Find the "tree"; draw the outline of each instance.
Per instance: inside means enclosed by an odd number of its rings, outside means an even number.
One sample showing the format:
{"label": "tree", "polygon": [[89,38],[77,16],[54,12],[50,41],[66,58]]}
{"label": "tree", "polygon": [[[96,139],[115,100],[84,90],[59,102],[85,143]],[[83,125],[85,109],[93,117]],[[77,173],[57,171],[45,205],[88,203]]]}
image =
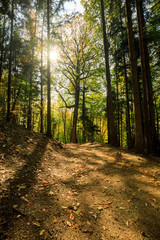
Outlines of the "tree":
{"label": "tree", "polygon": [[101,11],[102,27],[103,35],[104,51],[105,57],[106,71],[107,89],[107,103],[108,121],[108,133],[109,131],[108,139],[109,143],[110,143],[115,146],[117,146],[118,143],[117,138],[117,134],[115,124],[114,114],[113,107],[112,97],[111,86],[110,70],[109,63],[109,59],[108,46],[108,42],[106,32],[105,20],[104,9],[104,5],[103,0],[101,0]]}
{"label": "tree", "polygon": [[143,5],[143,0],[136,0],[137,15],[138,23],[139,41],[141,57],[141,70],[142,74],[143,92],[143,98],[144,102],[143,106],[144,122],[144,149],[146,153],[150,153],[150,152],[157,151],[159,147],[159,143],[155,127],[155,114],[153,100],[152,84],[151,77],[149,60],[149,56],[147,42],[145,31],[145,23],[143,9],[142,3]]}
{"label": "tree", "polygon": [[[92,63],[94,56],[93,52],[89,48],[89,44],[87,28],[81,17],[80,18],[75,17],[71,24],[71,27],[67,29],[69,33],[67,37],[67,31],[65,37],[63,36],[61,43],[61,48],[62,54],[61,59],[63,59],[59,63],[58,69],[64,77],[68,79],[69,81],[70,88],[66,87],[59,83],[61,87],[66,89],[69,95],[74,96],[74,102],[72,105],[68,105],[66,101],[60,92],[59,93],[61,97],[65,103],[66,107],[70,108],[72,107],[74,108],[73,115],[73,121],[71,137],[71,142],[76,143],[77,141],[77,125],[78,117],[79,101],[81,89],[81,81],[85,81],[89,78],[94,75],[94,70],[92,67]],[[70,48],[68,47],[70,44]],[[91,45],[91,40],[90,43]]]}
{"label": "tree", "polygon": [[7,106],[7,121],[10,122],[10,109],[11,93],[11,74],[12,74],[11,72],[12,68],[11,70],[12,66],[12,51],[13,35],[13,29],[14,13],[14,0],[12,0],[11,3],[11,24],[10,37],[10,41],[9,56],[9,61],[8,76],[8,91]]}
{"label": "tree", "polygon": [[51,137],[51,88],[50,71],[50,0],[47,0],[47,102],[48,100],[47,105],[47,132],[47,136]]}
{"label": "tree", "polygon": [[139,83],[137,69],[137,62],[135,50],[134,35],[133,33],[131,11],[131,0],[126,0],[125,4],[126,8],[126,17],[127,23],[128,37],[128,41],[130,58],[130,62],[132,78],[132,85],[133,95],[134,107],[134,111],[135,131],[135,142],[134,146],[136,151],[139,152],[143,152],[144,143],[143,141],[143,137],[142,118],[141,105],[140,96]]}

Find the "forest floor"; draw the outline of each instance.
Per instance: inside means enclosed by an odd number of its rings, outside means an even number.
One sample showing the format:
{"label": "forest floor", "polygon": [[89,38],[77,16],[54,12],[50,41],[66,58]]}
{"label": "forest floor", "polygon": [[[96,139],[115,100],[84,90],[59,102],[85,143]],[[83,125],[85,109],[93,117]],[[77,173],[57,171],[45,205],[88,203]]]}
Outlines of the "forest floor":
{"label": "forest floor", "polygon": [[1,177],[0,182],[1,186],[0,195],[1,212],[0,221],[0,239],[17,240],[43,240],[47,239],[68,240],[110,240],[114,239],[133,240],[149,239],[160,240],[160,158],[135,154],[131,152],[105,145],[94,143],[62,145],[46,137],[45,135],[28,131],[22,127],[6,125],[0,128],[0,167]]}

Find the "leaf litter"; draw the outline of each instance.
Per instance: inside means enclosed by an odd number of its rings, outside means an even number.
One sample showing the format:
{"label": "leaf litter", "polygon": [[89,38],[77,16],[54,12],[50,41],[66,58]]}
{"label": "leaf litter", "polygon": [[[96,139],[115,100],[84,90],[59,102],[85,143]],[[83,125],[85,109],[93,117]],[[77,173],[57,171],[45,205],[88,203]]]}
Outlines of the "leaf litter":
{"label": "leaf litter", "polygon": [[[1,134],[0,142],[2,143],[0,149],[1,163],[0,170],[3,175],[1,184],[2,186],[0,194],[1,209],[0,228],[1,239],[15,240],[26,239],[49,239],[72,239],[83,240],[122,239],[139,240],[143,239],[158,240],[160,235],[160,158],[141,156],[114,148],[108,145],[103,145],[95,143],[77,144],[70,144],[59,146],[57,142],[48,138],[42,134],[30,132],[21,127],[13,127],[9,125],[0,130]],[[9,139],[9,143],[6,147],[6,139]]]}

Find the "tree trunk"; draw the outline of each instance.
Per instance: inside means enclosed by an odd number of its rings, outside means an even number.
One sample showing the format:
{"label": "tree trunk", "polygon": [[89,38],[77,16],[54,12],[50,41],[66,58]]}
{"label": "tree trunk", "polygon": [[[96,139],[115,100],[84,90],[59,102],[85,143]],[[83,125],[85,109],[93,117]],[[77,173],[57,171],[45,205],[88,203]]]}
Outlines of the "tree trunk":
{"label": "tree trunk", "polygon": [[49,5],[50,1],[51,0],[47,0],[47,101],[48,99],[47,106],[47,130],[46,135],[50,137],[51,137],[51,91],[50,74],[50,3]]}
{"label": "tree trunk", "polygon": [[120,111],[119,96],[119,84],[117,70],[117,65],[116,68],[116,94],[117,108],[117,137],[118,145],[120,145]]}
{"label": "tree trunk", "polygon": [[136,0],[137,15],[138,21],[139,41],[141,57],[141,69],[142,73],[143,91],[143,96],[144,102],[143,106],[144,116],[144,130],[145,148],[145,152],[148,153],[152,152],[157,151],[159,146],[158,142],[158,138],[156,134],[155,121],[155,114],[153,101],[152,84],[150,70],[149,57],[148,50],[147,41],[144,35],[144,31],[145,25],[143,9],[142,4],[143,0]]}
{"label": "tree trunk", "polygon": [[33,79],[33,75],[34,59],[34,39],[36,32],[36,25],[37,23],[35,18],[35,20],[34,33],[32,33],[31,38],[32,49],[31,62],[31,66],[29,78],[30,84],[29,98],[28,113],[27,124],[27,128],[31,130],[32,126],[32,91]]}
{"label": "tree trunk", "polygon": [[42,29],[41,42],[41,65],[40,69],[41,77],[41,113],[40,111],[41,121],[40,132],[42,133],[44,132],[43,123],[43,31],[44,19],[44,15],[43,17]]}
{"label": "tree trunk", "polygon": [[[125,52],[123,48],[122,53],[123,59],[124,71],[125,83],[126,99],[126,106],[127,104],[126,113],[126,124],[127,140],[127,146],[129,147],[131,143],[131,133],[130,116],[130,108],[129,103],[128,84],[127,70],[126,61]],[[122,2],[123,1],[119,0],[119,4],[120,18],[120,22],[122,38],[124,37],[123,23],[122,20]]]}
{"label": "tree trunk", "polygon": [[134,41],[134,37],[132,25],[131,10],[131,5],[130,7],[131,0],[126,0],[125,4],[126,10],[126,14],[127,26],[128,36],[129,52],[131,69],[132,79],[132,86],[133,96],[134,108],[134,112],[135,132],[135,141],[134,145],[136,152],[142,152],[144,151],[143,146],[143,137],[142,118],[141,107],[140,96],[139,83],[138,79],[137,66],[137,61],[136,57]]}
{"label": "tree trunk", "polygon": [[66,121],[67,117],[66,110],[65,108],[64,113],[62,110],[62,118],[63,122],[64,136],[64,142],[66,145],[66,125],[67,119]]}
{"label": "tree trunk", "polygon": [[12,5],[11,14],[11,26],[10,39],[10,43],[9,58],[9,62],[8,77],[8,91],[7,106],[7,121],[10,122],[11,114],[10,110],[11,94],[11,74],[12,68],[11,70],[12,66],[12,53],[13,37],[13,30],[14,14],[14,0],[12,0],[11,7]]}
{"label": "tree trunk", "polygon": [[83,81],[83,96],[82,111],[82,120],[83,126],[82,141],[84,143],[86,143],[86,116],[85,101],[85,84]]}
{"label": "tree trunk", "polygon": [[77,127],[78,113],[79,101],[80,87],[79,78],[78,76],[76,80],[75,95],[75,104],[73,118],[73,123],[72,127],[71,140],[72,143],[77,143],[77,132],[76,134]]}
{"label": "tree trunk", "polygon": [[124,67],[125,79],[125,83],[126,99],[127,106],[126,113],[126,124],[127,140],[127,145],[129,148],[129,146],[131,142],[131,132],[130,117],[130,111],[129,100],[128,87],[128,83],[127,70],[126,66],[125,53],[124,56],[124,60],[123,58],[124,63]]}
{"label": "tree trunk", "polygon": [[2,72],[3,70],[2,69],[4,53],[4,47],[5,33],[5,29],[6,21],[5,16],[4,14],[3,21],[3,27],[2,34],[1,49],[0,64],[0,85],[2,81],[1,77],[2,79]]}
{"label": "tree trunk", "polygon": [[101,19],[102,23],[103,39],[104,48],[105,58],[106,73],[107,87],[107,106],[108,124],[108,140],[112,145],[117,146],[118,145],[116,128],[115,125],[115,120],[114,115],[112,98],[111,85],[110,71],[109,62],[108,45],[108,41],[106,33],[105,19],[104,10],[104,4],[103,0],[101,0]]}

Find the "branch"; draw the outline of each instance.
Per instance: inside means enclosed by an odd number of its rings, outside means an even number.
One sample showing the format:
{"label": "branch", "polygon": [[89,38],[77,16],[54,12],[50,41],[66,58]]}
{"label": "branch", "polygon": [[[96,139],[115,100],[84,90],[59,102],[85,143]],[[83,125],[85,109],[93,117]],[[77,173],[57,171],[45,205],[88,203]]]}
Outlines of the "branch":
{"label": "branch", "polygon": [[67,90],[69,95],[75,95],[75,94],[70,92],[68,88],[64,86],[60,83],[58,84],[63,88]]}
{"label": "branch", "polygon": [[55,89],[58,93],[60,97],[65,104],[66,108],[72,108],[76,106],[74,105],[72,105],[68,106],[67,103],[61,94],[58,90],[59,89]]}

